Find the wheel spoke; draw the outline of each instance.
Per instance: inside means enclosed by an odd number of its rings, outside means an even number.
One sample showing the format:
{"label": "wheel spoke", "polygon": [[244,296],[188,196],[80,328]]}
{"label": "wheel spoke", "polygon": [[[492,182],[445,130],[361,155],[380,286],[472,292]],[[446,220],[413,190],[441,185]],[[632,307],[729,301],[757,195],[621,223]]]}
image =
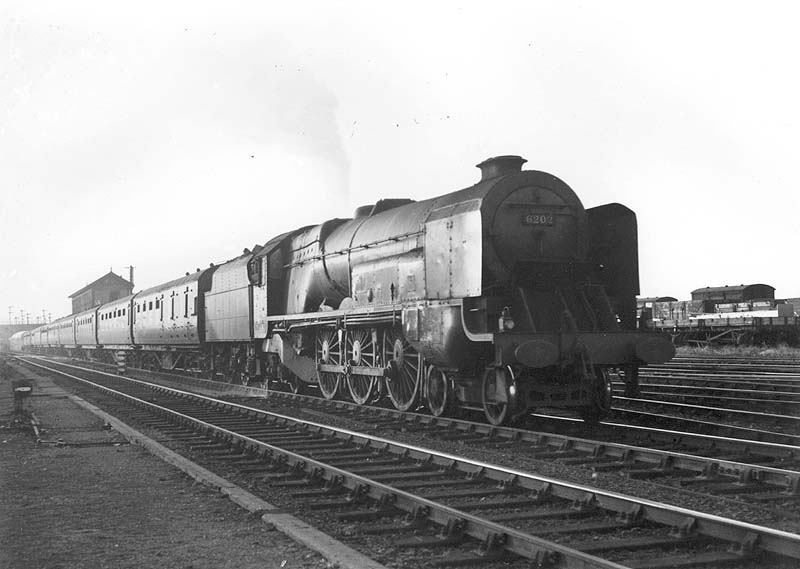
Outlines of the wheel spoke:
{"label": "wheel spoke", "polygon": [[[347,359],[351,366],[361,366],[378,367],[378,356],[375,343],[373,339],[373,331],[366,329],[357,329],[348,333],[347,340]],[[378,380],[376,376],[349,373],[346,378],[347,387],[354,402],[364,404],[371,400]]]}
{"label": "wheel spoke", "polygon": [[509,417],[509,401],[510,393],[508,389],[513,379],[506,368],[488,368],[484,374],[482,384],[482,392],[483,406],[486,418],[492,425],[500,425],[506,422]]}
{"label": "wheel spoke", "polygon": [[[317,336],[316,354],[317,364],[341,365],[341,344],[339,340],[339,334],[336,329],[320,329]],[[318,371],[318,382],[321,393],[327,399],[333,399],[336,395],[340,384],[341,374],[327,371]]]}
{"label": "wheel spoke", "polygon": [[384,357],[386,362],[390,362],[393,372],[387,380],[386,385],[390,397],[395,407],[403,412],[415,406],[419,394],[420,374],[420,357],[408,343],[399,330],[388,330],[384,336]]}
{"label": "wheel spoke", "polygon": [[432,364],[427,368],[426,375],[426,383],[427,405],[431,413],[437,417],[449,415],[451,413],[453,406],[452,398],[454,397],[450,384],[450,380],[444,372]]}

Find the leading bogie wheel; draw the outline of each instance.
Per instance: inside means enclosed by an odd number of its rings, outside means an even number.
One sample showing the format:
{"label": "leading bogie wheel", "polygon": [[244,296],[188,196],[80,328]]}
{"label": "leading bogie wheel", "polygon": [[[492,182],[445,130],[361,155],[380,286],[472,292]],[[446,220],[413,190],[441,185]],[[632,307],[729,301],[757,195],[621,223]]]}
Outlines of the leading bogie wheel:
{"label": "leading bogie wheel", "polygon": [[425,385],[426,401],[428,408],[433,415],[437,417],[451,415],[455,407],[454,400],[455,395],[453,391],[451,380],[445,372],[434,365],[431,365],[426,368]]}
{"label": "leading bogie wheel", "polygon": [[482,381],[482,404],[487,421],[491,424],[497,426],[502,425],[510,420],[516,407],[516,379],[511,369],[507,367],[490,367],[485,371]]}

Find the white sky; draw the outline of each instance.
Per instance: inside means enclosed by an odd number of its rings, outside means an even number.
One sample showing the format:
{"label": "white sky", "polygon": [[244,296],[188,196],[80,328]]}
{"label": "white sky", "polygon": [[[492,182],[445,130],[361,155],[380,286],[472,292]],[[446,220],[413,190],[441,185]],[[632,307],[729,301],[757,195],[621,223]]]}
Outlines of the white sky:
{"label": "white sky", "polygon": [[127,278],[126,265],[135,264],[137,290],[229,258],[285,230],[330,218],[351,216],[354,207],[385,197],[429,198],[471,185],[480,175],[473,165],[495,154],[520,154],[529,160],[527,168],[549,171],[570,184],[588,207],[616,201],[638,212],[641,294],[686,297],[697,287],[760,282],[775,286],[777,297],[800,296],[796,265],[800,178],[796,165],[800,108],[798,9],[794,3],[669,2],[300,2],[293,8],[282,2],[129,2],[38,2],[0,0],[0,322],[12,312],[69,314],[68,295],[112,269]]}

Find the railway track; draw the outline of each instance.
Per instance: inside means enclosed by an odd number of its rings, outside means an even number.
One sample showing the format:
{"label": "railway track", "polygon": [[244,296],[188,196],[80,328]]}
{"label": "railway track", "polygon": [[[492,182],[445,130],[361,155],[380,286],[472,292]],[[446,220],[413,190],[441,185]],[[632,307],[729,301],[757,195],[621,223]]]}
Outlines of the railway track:
{"label": "railway track", "polygon": [[649,414],[671,415],[683,418],[689,413],[692,419],[701,419],[706,423],[721,422],[750,429],[800,434],[800,365],[797,360],[754,360],[742,358],[678,358],[668,363],[643,368],[640,378],[640,388],[637,394],[626,397],[624,385],[620,382],[614,382],[616,416],[630,419],[640,412],[651,421]]}
{"label": "railway track", "polygon": [[614,420],[640,425],[656,426],[679,430],[686,430],[703,434],[736,437],[748,440],[794,445],[800,444],[800,416],[778,414],[752,410],[733,409],[724,407],[701,405],[621,396],[615,397],[611,415]]}
{"label": "railway track", "polygon": [[[616,410],[618,415],[675,428],[660,428],[609,421],[589,426],[583,422],[569,417],[538,414],[529,418],[524,428],[494,428],[484,423],[452,418],[440,418],[379,407],[357,405],[350,402],[270,390],[269,408],[280,404],[283,413],[296,414],[298,409],[315,410],[326,415],[357,421],[355,428],[381,429],[385,424],[411,432],[425,432],[425,436],[488,448],[493,445],[508,446],[511,441],[518,441],[520,448],[513,451],[533,456],[538,449],[542,456],[552,460],[562,459],[573,464],[624,474],[631,472],[633,477],[656,479],[676,479],[690,485],[687,474],[699,475],[710,472],[723,473],[721,483],[755,481],[775,483],[782,488],[796,487],[795,473],[782,474],[782,470],[796,470],[800,461],[800,436],[678,417],[633,411]],[[697,457],[696,461],[678,460],[663,453],[669,452],[693,455]],[[775,476],[762,471],[754,466],[781,469]],[[752,496],[752,488],[745,483],[740,494]],[[138,378],[160,382],[149,372]],[[179,376],[166,376],[162,381],[185,380]],[[643,453],[648,448],[652,451],[646,458]],[[231,387],[213,382],[212,386]],[[193,380],[201,385],[209,382]],[[712,490],[714,485],[710,483],[706,487]]]}
{"label": "railway track", "polygon": [[[718,406],[723,405],[740,410],[754,409],[766,412],[770,411],[782,414],[800,414],[800,382],[793,385],[784,385],[773,383],[758,385],[749,380],[737,383],[734,379],[720,380],[699,379],[676,376],[668,376],[657,379],[646,374],[639,390],[639,397],[654,400],[710,406]],[[625,395],[625,386],[621,383],[613,383],[614,397]]]}
{"label": "railway track", "polygon": [[402,566],[430,567],[477,563],[484,565],[502,561],[517,566],[592,567],[659,567],[725,563],[729,567],[795,566],[800,558],[800,536],[790,533],[551,478],[331,426],[121,378],[94,371],[79,371],[95,379],[91,383],[62,368],[56,372],[99,390],[129,410],[128,415],[200,452],[208,453],[274,487],[281,487],[295,498],[308,501],[308,508],[325,511],[348,526],[358,538],[387,536],[391,559],[402,559]]}
{"label": "railway track", "polygon": [[720,370],[725,369],[729,371],[739,370],[750,371],[757,369],[765,372],[786,373],[792,373],[797,374],[800,369],[800,358],[785,357],[767,358],[762,358],[751,356],[716,356],[712,355],[704,356],[694,356],[676,355],[669,363],[649,366],[649,369],[667,368],[671,369],[686,368],[695,370],[702,369]]}

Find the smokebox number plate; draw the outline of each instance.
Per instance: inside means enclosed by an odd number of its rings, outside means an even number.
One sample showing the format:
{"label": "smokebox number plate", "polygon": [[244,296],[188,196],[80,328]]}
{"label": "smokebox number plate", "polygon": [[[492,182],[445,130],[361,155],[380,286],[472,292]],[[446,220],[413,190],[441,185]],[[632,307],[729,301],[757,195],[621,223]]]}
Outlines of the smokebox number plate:
{"label": "smokebox number plate", "polygon": [[549,226],[553,225],[554,221],[554,217],[552,213],[531,213],[523,216],[523,225],[545,225]]}

